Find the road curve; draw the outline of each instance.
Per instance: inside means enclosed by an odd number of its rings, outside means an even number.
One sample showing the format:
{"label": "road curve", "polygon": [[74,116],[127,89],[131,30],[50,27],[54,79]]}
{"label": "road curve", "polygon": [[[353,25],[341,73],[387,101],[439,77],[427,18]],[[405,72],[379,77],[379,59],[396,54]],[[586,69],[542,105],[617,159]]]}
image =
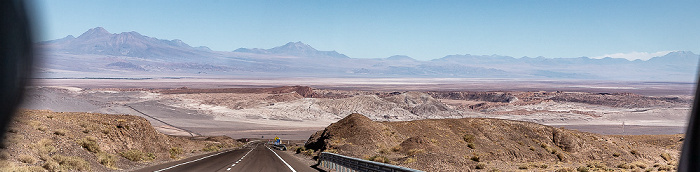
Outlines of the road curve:
{"label": "road curve", "polygon": [[190,158],[175,162],[167,163],[136,170],[138,172],[174,172],[197,171],[235,172],[249,172],[253,171],[258,172],[315,172],[319,171],[304,164],[293,157],[274,149],[270,149],[262,143],[257,142],[241,149],[226,151],[205,155]]}

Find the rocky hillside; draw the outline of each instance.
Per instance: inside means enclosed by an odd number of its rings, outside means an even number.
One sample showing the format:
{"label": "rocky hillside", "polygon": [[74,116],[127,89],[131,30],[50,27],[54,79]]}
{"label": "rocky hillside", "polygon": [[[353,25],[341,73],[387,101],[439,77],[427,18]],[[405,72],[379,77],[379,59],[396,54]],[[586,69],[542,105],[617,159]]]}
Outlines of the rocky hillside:
{"label": "rocky hillside", "polygon": [[213,151],[240,146],[239,142],[227,137],[200,137],[194,138],[169,136],[157,132],[146,119],[140,117],[127,115],[113,115],[81,112],[71,113],[54,112],[43,110],[22,110],[14,119],[0,150],[0,171],[46,171],[109,171],[132,170],[151,164],[174,160]]}
{"label": "rocky hillside", "polygon": [[509,171],[526,169],[551,171],[560,170],[566,171],[581,170],[618,170],[625,169],[648,170],[673,170],[678,158],[683,135],[631,136],[607,136],[552,127],[528,122],[494,119],[474,118],[452,119],[435,119],[394,122],[375,122],[360,114],[351,114],[345,118],[312,135],[305,146],[298,151],[311,155],[322,151],[331,152],[428,171],[461,171],[465,169],[478,170],[500,170]]}

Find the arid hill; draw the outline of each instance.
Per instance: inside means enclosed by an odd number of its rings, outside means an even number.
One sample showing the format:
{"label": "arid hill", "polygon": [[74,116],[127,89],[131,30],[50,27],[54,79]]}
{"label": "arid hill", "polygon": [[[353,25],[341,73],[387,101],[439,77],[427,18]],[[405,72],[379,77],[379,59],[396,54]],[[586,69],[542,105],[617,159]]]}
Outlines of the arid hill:
{"label": "arid hill", "polygon": [[544,101],[552,101],[562,103],[579,103],[612,107],[631,108],[643,108],[677,106],[680,104],[690,104],[692,99],[673,96],[667,97],[658,97],[646,96],[630,93],[600,93],[578,92],[560,92],[562,91],[550,92],[541,91],[539,92],[481,92],[459,91],[443,91],[441,92],[427,92],[432,96],[437,99],[461,100],[474,101],[478,101],[480,104],[469,105],[468,109],[485,109],[509,104],[524,105],[538,104]]}
{"label": "arid hill", "polygon": [[673,170],[678,158],[683,135],[629,136],[608,136],[551,127],[534,123],[508,120],[479,118],[447,119],[434,119],[394,122],[375,122],[360,114],[351,114],[345,118],[312,135],[305,146],[298,151],[308,153],[325,151],[428,171],[495,170],[512,171],[521,169],[550,171],[561,170],[567,171],[580,170],[617,170],[621,169],[656,170]]}
{"label": "arid hill", "polygon": [[242,144],[228,137],[199,137],[195,138],[170,136],[157,132],[146,119],[140,117],[127,115],[114,115],[78,112],[72,113],[53,112],[45,110],[22,110],[15,117],[0,150],[0,171],[46,171],[105,171],[132,170],[149,164],[179,159],[212,151],[240,146]]}

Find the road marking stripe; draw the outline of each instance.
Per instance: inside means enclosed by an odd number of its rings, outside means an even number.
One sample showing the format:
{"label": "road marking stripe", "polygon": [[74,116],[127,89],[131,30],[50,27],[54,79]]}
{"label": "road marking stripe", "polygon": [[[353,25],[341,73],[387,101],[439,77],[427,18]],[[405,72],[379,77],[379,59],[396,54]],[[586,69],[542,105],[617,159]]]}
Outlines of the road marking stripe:
{"label": "road marking stripe", "polygon": [[[249,151],[244,155],[237,161],[233,164],[230,166],[233,167],[241,161],[242,161],[245,156],[246,156],[255,149],[255,147]],[[228,168],[227,171],[230,171],[231,168]]]}
{"label": "road marking stripe", "polygon": [[297,172],[285,161],[275,152],[268,147],[267,148],[271,151],[285,164],[292,172]]}
{"label": "road marking stripe", "polygon": [[194,160],[182,163],[162,169],[154,171],[155,172],[159,172],[174,168],[178,166],[183,165],[194,162],[198,161],[211,157],[216,156],[220,154],[232,151],[234,150],[230,150],[228,151],[222,152],[211,155]]}

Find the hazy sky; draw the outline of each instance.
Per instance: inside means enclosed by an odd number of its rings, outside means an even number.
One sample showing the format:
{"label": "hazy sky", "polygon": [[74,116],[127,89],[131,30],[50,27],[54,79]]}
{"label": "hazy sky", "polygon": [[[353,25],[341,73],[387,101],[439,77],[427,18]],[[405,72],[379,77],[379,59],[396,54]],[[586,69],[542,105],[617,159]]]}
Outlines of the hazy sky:
{"label": "hazy sky", "polygon": [[627,1],[618,0],[588,1],[465,1],[304,1],[239,1],[219,0],[195,1],[149,0],[145,1],[115,0],[37,0],[35,3],[41,40],[51,40],[71,35],[78,36],[90,28],[101,26],[113,33],[136,31],[144,35],[164,39],[179,39],[193,46],[207,46],[214,50],[231,51],[240,48],[270,48],[290,42],[301,41],[320,50],[334,50],[355,58],[380,58],[396,55],[406,55],[423,60],[432,59],[454,54],[490,55],[495,54],[517,57],[527,56],[564,57],[600,57],[607,55],[631,59],[642,58],[676,50],[685,50],[700,53],[700,1],[645,1],[641,0]]}

